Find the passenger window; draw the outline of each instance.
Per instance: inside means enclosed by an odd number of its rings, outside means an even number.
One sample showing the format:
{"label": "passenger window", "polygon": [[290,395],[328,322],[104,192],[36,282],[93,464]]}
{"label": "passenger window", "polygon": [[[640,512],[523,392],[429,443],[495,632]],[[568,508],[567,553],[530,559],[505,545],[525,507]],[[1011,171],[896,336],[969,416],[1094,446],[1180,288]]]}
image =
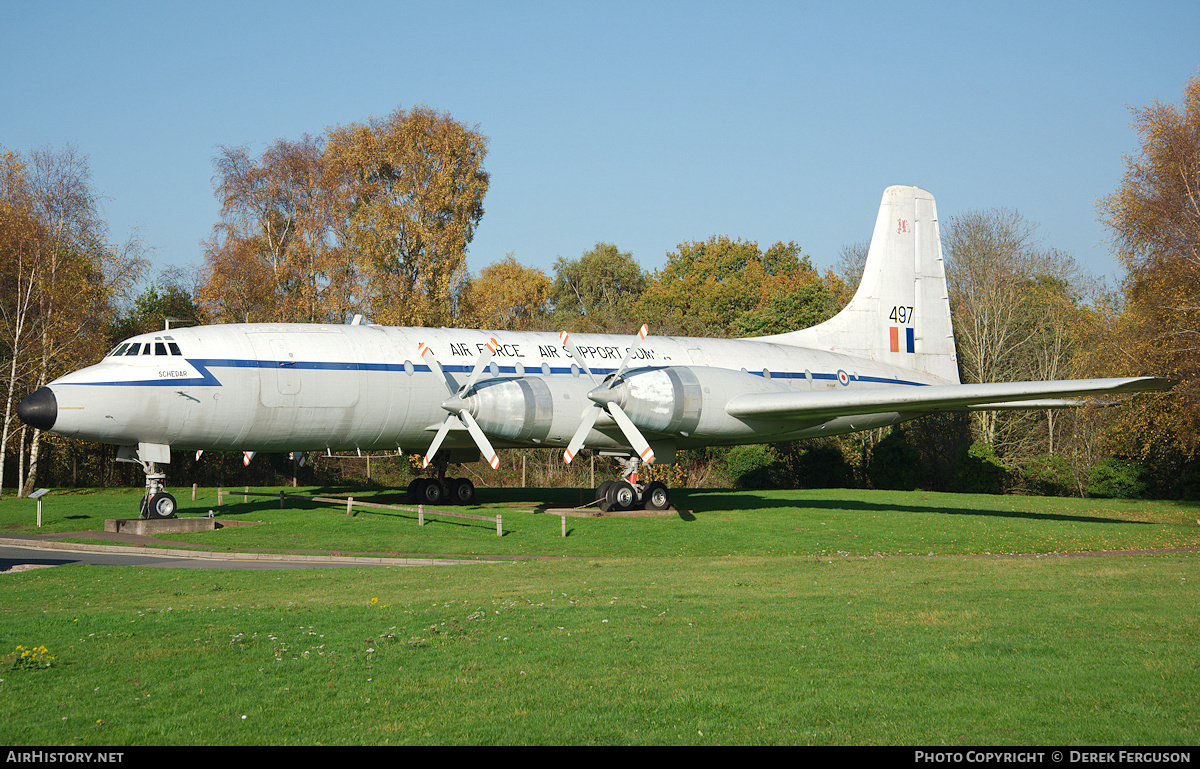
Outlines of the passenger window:
{"label": "passenger window", "polygon": [[129,356],[138,355],[140,347],[140,343],[131,343],[125,355]]}
{"label": "passenger window", "polygon": [[154,355],[167,356],[167,351],[165,345],[161,342],[156,342]]}

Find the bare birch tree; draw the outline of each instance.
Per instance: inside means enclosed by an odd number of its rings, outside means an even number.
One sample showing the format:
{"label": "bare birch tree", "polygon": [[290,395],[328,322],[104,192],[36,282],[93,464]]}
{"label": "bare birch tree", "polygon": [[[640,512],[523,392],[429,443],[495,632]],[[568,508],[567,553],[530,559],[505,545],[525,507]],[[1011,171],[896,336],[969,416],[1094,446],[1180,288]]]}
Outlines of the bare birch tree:
{"label": "bare birch tree", "polygon": [[[91,182],[87,159],[69,145],[59,150],[47,147],[29,152],[27,161],[10,152],[5,155],[0,202],[6,224],[2,258],[7,280],[15,289],[3,300],[6,350],[9,356],[5,423],[0,441],[0,452],[7,452],[12,408],[17,400],[64,372],[95,360],[104,350],[115,294],[133,282],[143,265],[135,239],[118,248],[106,244],[107,232]],[[32,429],[28,449],[28,472],[24,472],[25,443],[22,437],[18,463],[23,474],[22,495],[29,492],[36,480],[42,433]]]}
{"label": "bare birch tree", "polygon": [[[994,209],[987,211],[972,211],[950,220],[946,232],[947,277],[954,311],[956,342],[963,376],[967,383],[1012,381],[1021,377],[1015,375],[1019,349],[1032,337],[1033,331],[1025,321],[1022,295],[1035,263],[1036,227],[1019,213],[1008,209]],[[977,425],[981,442],[992,444],[996,441],[998,412],[977,412]]]}

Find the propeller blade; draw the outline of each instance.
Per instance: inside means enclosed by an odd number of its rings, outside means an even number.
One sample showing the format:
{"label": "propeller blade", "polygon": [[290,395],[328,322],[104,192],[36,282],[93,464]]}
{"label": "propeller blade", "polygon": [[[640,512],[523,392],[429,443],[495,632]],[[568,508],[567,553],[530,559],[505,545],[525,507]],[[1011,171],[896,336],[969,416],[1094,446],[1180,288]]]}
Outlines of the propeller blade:
{"label": "propeller blade", "polygon": [[601,411],[601,406],[593,405],[582,414],[582,422],[570,441],[564,453],[564,462],[569,464],[583,445]]}
{"label": "propeller blade", "polygon": [[631,445],[644,463],[654,463],[654,454],[648,443],[637,428],[617,403],[610,401],[607,405],[607,411],[612,416]]}
{"label": "propeller blade", "polygon": [[588,376],[594,383],[600,384],[595,376],[580,355],[574,345],[569,342],[569,334],[564,330],[560,332],[560,340],[561,344],[571,358]]}
{"label": "propeller blade", "polygon": [[429,365],[443,377],[447,389],[451,394],[455,394],[459,389],[457,383],[443,368],[429,346],[422,342],[418,346],[418,350],[419,356],[426,360]]}
{"label": "propeller blade", "polygon": [[628,349],[617,371],[608,381],[608,385],[610,389],[614,386],[628,367],[630,362],[636,354],[641,348],[642,343],[648,334],[648,326],[644,323],[637,334],[637,338]]}
{"label": "propeller blade", "polygon": [[498,469],[499,461],[497,454],[491,445],[484,432],[468,411],[464,410],[459,413],[460,417],[465,424],[470,434],[488,462],[493,469]]}
{"label": "propeller blade", "polygon": [[449,414],[437,432],[423,460],[423,467],[429,466],[445,438],[451,426],[451,420],[454,419],[454,414]]}
{"label": "propeller blade", "polygon": [[480,355],[476,362],[474,367],[466,382],[460,390],[464,394],[469,393],[476,382],[491,360],[499,346],[497,341],[494,337],[489,339],[484,351]]}

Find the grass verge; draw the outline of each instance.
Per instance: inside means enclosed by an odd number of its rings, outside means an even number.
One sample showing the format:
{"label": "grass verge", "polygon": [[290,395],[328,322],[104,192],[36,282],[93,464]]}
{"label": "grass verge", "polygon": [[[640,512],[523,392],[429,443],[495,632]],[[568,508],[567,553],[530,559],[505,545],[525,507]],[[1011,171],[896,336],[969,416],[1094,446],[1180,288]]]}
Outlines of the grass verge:
{"label": "grass verge", "polygon": [[69,566],[5,575],[0,619],[0,654],[43,645],[54,658],[49,668],[28,668],[0,656],[0,697],[15,705],[0,727],[0,740],[12,744],[73,745],[175,744],[1197,744],[1200,635],[1198,553],[981,558],[967,553],[1106,551],[1198,544],[1194,509],[1170,503],[1125,503],[850,491],[814,492],[694,492],[687,497],[691,519],[570,519],[571,537],[560,538],[558,517],[506,511],[504,538],[485,525],[456,527],[324,510],[283,511],[251,503],[241,514],[284,519],[192,537],[293,530],[299,541],[337,550],[426,547],[418,552],[500,552],[597,557],[513,562],[504,566],[247,572]]}

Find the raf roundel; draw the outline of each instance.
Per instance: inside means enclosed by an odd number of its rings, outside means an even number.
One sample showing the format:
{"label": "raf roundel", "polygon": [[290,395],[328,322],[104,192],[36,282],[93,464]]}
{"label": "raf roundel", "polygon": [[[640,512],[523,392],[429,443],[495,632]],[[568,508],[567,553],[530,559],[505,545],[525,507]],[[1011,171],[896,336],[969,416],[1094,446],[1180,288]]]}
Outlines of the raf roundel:
{"label": "raf roundel", "polygon": [[837,375],[838,380],[840,384],[844,386],[848,386],[850,379],[849,375],[843,370],[838,370]]}

